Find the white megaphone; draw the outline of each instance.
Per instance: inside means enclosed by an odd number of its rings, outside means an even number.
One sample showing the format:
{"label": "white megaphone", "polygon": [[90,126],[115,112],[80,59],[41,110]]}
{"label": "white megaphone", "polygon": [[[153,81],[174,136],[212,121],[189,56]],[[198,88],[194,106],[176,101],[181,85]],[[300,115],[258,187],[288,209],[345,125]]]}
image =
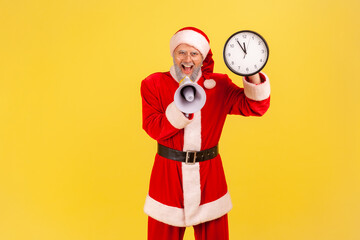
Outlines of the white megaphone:
{"label": "white megaphone", "polygon": [[187,76],[181,80],[179,88],[176,91],[174,95],[174,101],[177,108],[182,112],[188,114],[194,113],[202,109],[202,108],[205,104],[206,100],[206,94],[204,90],[201,86],[194,82]]}

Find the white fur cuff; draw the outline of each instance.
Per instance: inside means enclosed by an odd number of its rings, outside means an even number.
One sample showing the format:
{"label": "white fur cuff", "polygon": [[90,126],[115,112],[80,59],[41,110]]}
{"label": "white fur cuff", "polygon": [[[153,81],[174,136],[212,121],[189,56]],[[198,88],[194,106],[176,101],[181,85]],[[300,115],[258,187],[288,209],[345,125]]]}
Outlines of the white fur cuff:
{"label": "white fur cuff", "polygon": [[267,99],[270,95],[270,85],[268,77],[263,73],[259,73],[263,79],[264,77],[265,79],[266,80],[262,83],[257,85],[246,81],[245,77],[243,78],[244,92],[247,98],[252,99],[250,100],[261,101]]}
{"label": "white fur cuff", "polygon": [[173,102],[169,104],[166,110],[165,114],[168,120],[174,127],[178,129],[182,129],[186,126],[192,121],[190,120],[184,116],[184,115],[176,106],[174,102]]}

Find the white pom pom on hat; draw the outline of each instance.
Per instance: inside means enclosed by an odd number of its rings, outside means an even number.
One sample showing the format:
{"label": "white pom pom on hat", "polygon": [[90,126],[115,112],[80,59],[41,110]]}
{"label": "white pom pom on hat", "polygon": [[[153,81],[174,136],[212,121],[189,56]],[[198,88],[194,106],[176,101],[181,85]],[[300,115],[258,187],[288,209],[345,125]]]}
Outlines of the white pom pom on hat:
{"label": "white pom pom on hat", "polygon": [[203,59],[205,59],[210,49],[210,47],[209,40],[205,33],[198,29],[193,27],[185,27],[176,32],[172,37],[170,41],[170,52],[172,57],[174,52],[175,48],[181,44],[187,44],[199,50],[203,57]]}
{"label": "white pom pom on hat", "polygon": [[208,79],[204,81],[204,87],[207,89],[211,89],[215,87],[216,85],[216,84],[215,80],[211,79]]}

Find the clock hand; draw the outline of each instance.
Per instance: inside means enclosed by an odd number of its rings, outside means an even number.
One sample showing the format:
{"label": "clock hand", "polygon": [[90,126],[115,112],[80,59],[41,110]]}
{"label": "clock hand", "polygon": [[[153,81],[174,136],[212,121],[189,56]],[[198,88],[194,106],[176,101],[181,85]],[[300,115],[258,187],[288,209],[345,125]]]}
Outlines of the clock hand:
{"label": "clock hand", "polygon": [[238,43],[244,53],[246,54],[246,50],[242,47],[239,41],[237,40]]}
{"label": "clock hand", "polygon": [[245,47],[245,42],[243,42],[244,50],[245,53],[243,59],[244,59],[247,54],[246,45]]}
{"label": "clock hand", "polygon": [[251,39],[249,36],[249,40],[247,46],[247,50],[249,48],[249,44]]}

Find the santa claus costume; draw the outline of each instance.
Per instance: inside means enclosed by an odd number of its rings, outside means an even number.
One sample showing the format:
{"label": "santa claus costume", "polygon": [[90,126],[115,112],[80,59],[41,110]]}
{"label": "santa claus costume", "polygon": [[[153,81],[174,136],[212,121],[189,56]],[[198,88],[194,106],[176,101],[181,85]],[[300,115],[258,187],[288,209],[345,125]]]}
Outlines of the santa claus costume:
{"label": "santa claus costume", "polygon": [[[180,151],[194,151],[198,152],[215,148],[218,144],[224,123],[227,115],[232,114],[247,116],[261,116],[269,109],[270,99],[270,87],[268,78],[264,73],[260,73],[262,83],[257,85],[248,82],[246,78],[243,79],[244,88],[237,87],[225,74],[213,73],[214,63],[208,37],[200,30],[192,27],[188,27],[177,31],[170,41],[170,51],[172,55],[178,45],[185,43],[199,50],[204,60],[200,72],[194,82],[204,88],[206,95],[206,103],[202,109],[189,118],[179,111],[174,102],[174,94],[179,86],[179,80],[172,65],[169,72],[154,73],[143,80],[141,85],[143,124],[143,129],[161,146]],[[218,240],[228,239],[228,233],[227,214],[232,207],[231,201],[226,182],[220,154],[218,154],[211,159],[191,164],[170,159],[156,154],[151,176],[149,190],[145,203],[144,211],[149,216],[148,231],[148,240],[173,240],[182,239],[186,226],[194,226],[195,239]]]}

